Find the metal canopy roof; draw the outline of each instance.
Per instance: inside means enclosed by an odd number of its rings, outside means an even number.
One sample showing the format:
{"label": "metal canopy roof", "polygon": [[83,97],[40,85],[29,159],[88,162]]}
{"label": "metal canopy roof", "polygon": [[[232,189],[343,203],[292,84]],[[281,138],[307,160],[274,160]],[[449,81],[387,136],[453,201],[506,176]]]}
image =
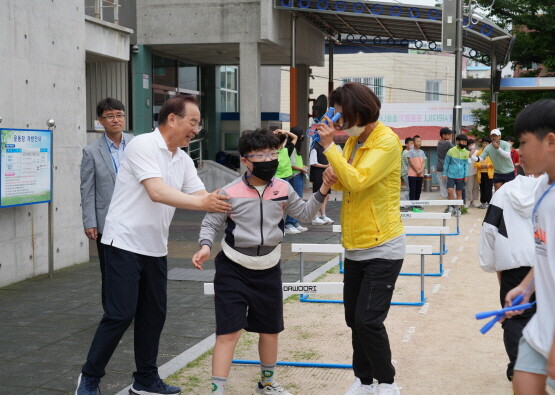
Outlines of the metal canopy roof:
{"label": "metal canopy roof", "polygon": [[[363,1],[310,0],[274,0],[274,8],[293,12],[303,17],[326,34],[340,41],[372,45],[406,46],[413,42],[416,48],[423,47],[423,42],[428,42],[429,49],[440,50],[442,37],[442,8],[407,4]],[[470,24],[466,15],[464,19],[463,45],[465,49],[465,56],[476,59],[484,63],[489,63],[491,56],[495,53],[497,64],[504,64],[508,62],[514,36],[487,19],[474,14]]]}

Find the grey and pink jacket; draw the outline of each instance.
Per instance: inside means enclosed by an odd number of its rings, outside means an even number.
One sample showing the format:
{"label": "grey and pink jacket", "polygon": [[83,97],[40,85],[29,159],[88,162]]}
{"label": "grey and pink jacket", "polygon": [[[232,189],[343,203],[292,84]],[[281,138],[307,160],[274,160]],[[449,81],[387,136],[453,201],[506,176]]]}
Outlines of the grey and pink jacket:
{"label": "grey and pink jacket", "polygon": [[261,195],[249,182],[245,175],[221,188],[220,194],[230,196],[229,202],[232,207],[231,213],[207,213],[202,221],[199,239],[199,244],[212,246],[217,233],[225,226],[225,242],[231,247],[242,254],[250,256],[263,256],[271,252],[282,242],[284,234],[284,215],[288,214],[302,222],[308,222],[314,217],[326,197],[318,191],[306,202],[295,192],[290,183],[284,180],[275,178],[268,184]]}

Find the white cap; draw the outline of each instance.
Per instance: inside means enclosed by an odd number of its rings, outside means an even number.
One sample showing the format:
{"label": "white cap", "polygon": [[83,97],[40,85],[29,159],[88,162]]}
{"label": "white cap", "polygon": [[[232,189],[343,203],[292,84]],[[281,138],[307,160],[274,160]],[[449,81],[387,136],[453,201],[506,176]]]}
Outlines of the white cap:
{"label": "white cap", "polygon": [[491,130],[490,135],[494,135],[501,136],[501,134],[500,130],[496,128],[496,129]]}

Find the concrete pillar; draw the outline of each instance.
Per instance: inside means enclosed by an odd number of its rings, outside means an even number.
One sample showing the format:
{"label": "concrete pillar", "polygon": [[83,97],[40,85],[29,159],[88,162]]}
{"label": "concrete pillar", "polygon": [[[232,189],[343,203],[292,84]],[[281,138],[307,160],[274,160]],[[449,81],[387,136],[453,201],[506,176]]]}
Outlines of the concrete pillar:
{"label": "concrete pillar", "polygon": [[204,122],[206,139],[203,143],[203,158],[210,160],[215,160],[216,154],[221,148],[221,99],[220,78],[219,67],[212,65],[208,65],[201,68],[202,90],[206,95],[203,99],[201,107],[201,111]]}
{"label": "concrete pillar", "polygon": [[308,129],[309,114],[311,111],[308,100],[309,98],[309,84],[310,86],[309,78],[309,66],[302,64],[297,64],[297,112],[298,116],[296,125],[291,124],[291,126],[298,126],[304,129]]}
{"label": "concrete pillar", "polygon": [[261,59],[260,49],[258,43],[252,42],[244,43],[240,42],[239,78],[240,124],[240,131],[257,128],[260,127],[261,121],[260,79],[261,71],[260,65]]}
{"label": "concrete pillar", "polygon": [[131,55],[132,73],[132,95],[131,99],[132,117],[132,132],[136,135],[151,132],[153,123],[153,112],[152,107],[153,103],[152,84],[152,54],[149,47],[142,45],[138,45],[138,50]]}

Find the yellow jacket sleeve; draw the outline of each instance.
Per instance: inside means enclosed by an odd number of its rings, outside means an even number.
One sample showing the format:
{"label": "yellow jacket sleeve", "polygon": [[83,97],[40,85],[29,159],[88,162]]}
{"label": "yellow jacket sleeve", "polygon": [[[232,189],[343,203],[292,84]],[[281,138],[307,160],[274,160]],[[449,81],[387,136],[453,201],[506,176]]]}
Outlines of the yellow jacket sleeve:
{"label": "yellow jacket sleeve", "polygon": [[386,177],[394,168],[394,164],[400,166],[401,147],[397,137],[393,135],[385,135],[378,138],[373,144],[372,149],[366,148],[366,145],[358,149],[353,162],[354,166],[350,164],[346,160],[335,146],[331,146],[324,153],[339,179],[342,189],[353,192],[357,192],[366,189]]}

